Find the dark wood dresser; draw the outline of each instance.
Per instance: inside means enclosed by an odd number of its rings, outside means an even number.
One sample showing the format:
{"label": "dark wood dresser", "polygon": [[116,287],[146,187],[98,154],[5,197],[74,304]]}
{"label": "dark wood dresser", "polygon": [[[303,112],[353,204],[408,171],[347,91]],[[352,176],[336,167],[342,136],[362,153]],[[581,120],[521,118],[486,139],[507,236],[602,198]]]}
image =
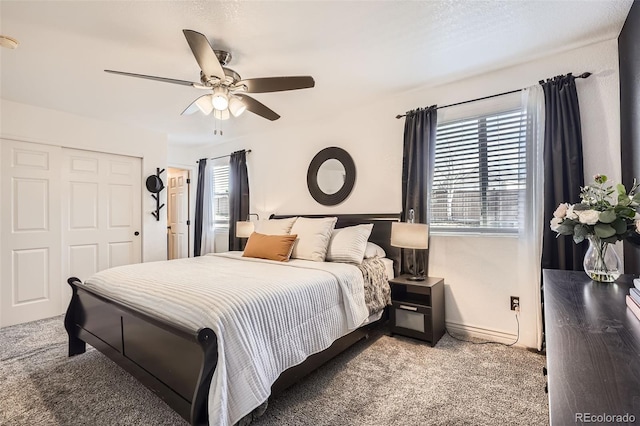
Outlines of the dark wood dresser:
{"label": "dark wood dresser", "polygon": [[[591,423],[604,424],[640,424],[640,322],[627,307],[625,301],[634,276],[622,275],[616,283],[606,284],[591,281],[584,272],[543,270],[544,308],[550,420],[551,425],[561,425]],[[627,418],[606,416],[623,416]]]}

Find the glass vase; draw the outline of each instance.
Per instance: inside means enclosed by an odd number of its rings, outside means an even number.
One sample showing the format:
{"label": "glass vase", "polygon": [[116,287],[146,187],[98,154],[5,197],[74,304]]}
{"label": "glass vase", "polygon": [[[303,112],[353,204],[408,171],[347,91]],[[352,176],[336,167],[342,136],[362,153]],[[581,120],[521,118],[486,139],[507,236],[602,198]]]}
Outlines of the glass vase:
{"label": "glass vase", "polygon": [[593,281],[604,282],[614,282],[621,274],[622,265],[620,259],[611,244],[603,241],[598,237],[594,235],[588,237],[589,243],[589,247],[585,255],[583,266],[586,273]]}

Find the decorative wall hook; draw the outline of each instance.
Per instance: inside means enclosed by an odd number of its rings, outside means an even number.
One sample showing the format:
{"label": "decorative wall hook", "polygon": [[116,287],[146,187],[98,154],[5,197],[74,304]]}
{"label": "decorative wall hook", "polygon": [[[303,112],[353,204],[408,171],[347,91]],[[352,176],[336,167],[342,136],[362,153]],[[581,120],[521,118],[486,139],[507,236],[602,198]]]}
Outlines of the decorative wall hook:
{"label": "decorative wall hook", "polygon": [[151,195],[156,201],[156,210],[151,212],[158,222],[160,219],[160,211],[166,204],[160,204],[160,193],[164,188],[164,184],[160,176],[166,169],[157,168],[156,175],[151,175],[147,178],[146,183],[147,190],[152,193]]}

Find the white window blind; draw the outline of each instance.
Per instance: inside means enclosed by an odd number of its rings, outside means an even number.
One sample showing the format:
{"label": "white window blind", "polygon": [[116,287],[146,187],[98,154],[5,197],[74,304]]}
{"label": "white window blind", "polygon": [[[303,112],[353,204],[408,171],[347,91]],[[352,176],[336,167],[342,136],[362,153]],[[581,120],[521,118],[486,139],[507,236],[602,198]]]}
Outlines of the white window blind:
{"label": "white window blind", "polygon": [[432,188],[430,225],[433,230],[484,232],[517,232],[523,211],[526,183],[526,112],[521,108],[456,120],[439,124],[437,128],[434,175]]}
{"label": "white window blind", "polygon": [[213,194],[212,200],[213,198],[214,219],[215,227],[228,227],[229,221],[229,165],[213,166],[213,180],[212,184]]}

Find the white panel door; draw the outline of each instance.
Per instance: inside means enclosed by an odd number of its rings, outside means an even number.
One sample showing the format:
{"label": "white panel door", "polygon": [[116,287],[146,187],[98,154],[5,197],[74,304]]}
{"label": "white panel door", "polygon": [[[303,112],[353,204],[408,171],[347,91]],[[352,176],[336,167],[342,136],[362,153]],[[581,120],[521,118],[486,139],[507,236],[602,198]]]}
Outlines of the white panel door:
{"label": "white panel door", "polygon": [[189,229],[188,225],[189,203],[189,189],[188,184],[189,174],[189,170],[173,169],[168,169],[168,249],[169,259],[175,259],[188,257],[189,241]]}
{"label": "white panel door", "polygon": [[[137,158],[70,149],[62,149],[62,212],[63,224],[62,229],[63,247],[62,258],[63,281],[72,276],[78,277],[83,281],[95,272],[112,267],[141,262],[141,160]],[[70,289],[67,285],[64,292],[63,307],[65,309],[71,294]]]}
{"label": "white panel door", "polygon": [[0,326],[6,326],[53,316],[60,313],[61,298],[60,245],[61,232],[60,221],[60,147],[55,147],[0,139],[1,145],[1,190],[2,194],[1,221],[2,236],[0,252]]}

